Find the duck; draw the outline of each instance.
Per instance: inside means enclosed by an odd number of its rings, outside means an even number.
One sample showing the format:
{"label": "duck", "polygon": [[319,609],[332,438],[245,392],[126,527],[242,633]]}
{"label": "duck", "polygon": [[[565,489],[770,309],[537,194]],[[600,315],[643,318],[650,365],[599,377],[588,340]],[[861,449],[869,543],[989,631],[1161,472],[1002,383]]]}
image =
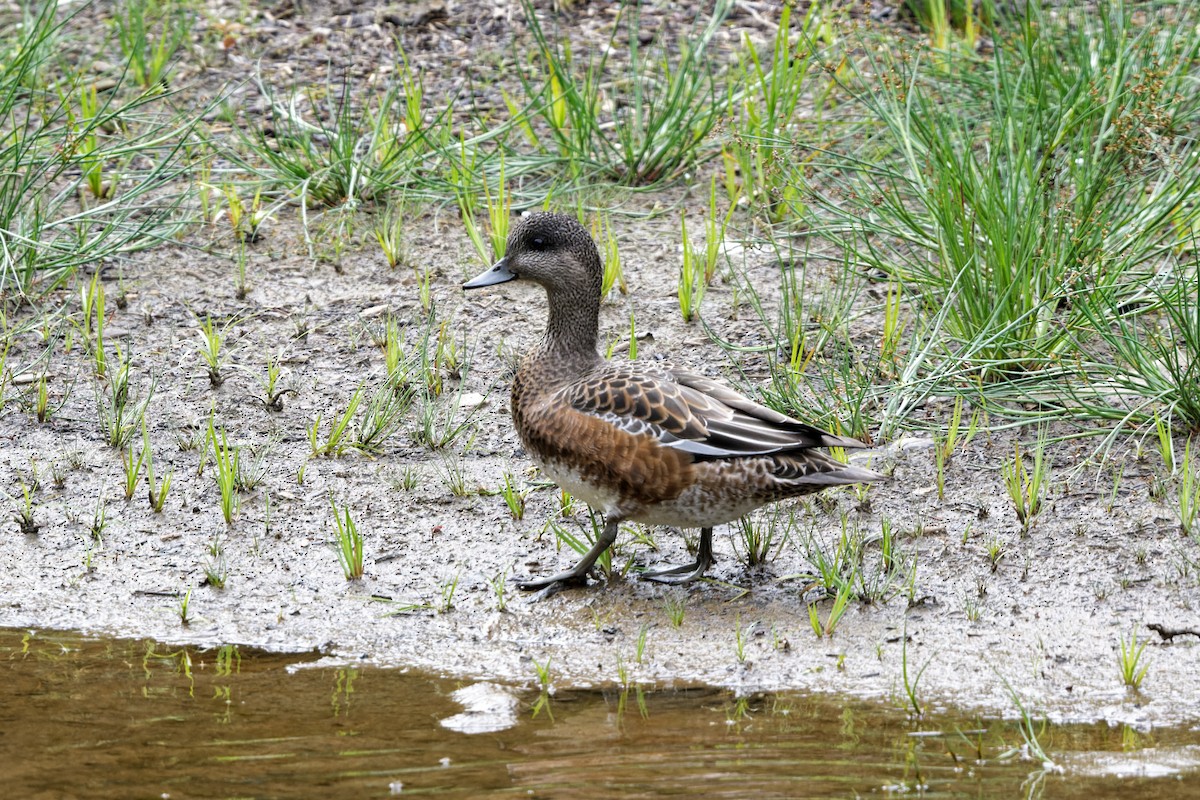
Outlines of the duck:
{"label": "duck", "polygon": [[515,429],[526,453],[546,477],[603,516],[604,526],[590,550],[569,570],[517,583],[522,590],[555,590],[587,584],[597,560],[616,541],[620,524],[627,522],[700,529],[699,543],[693,563],[642,572],[642,579],[682,585],[703,578],[714,562],[712,528],[736,520],[761,506],[838,486],[880,481],[881,473],[839,461],[818,448],[866,448],[860,440],[827,432],[753,401],[721,381],[688,370],[636,361],[608,361],[597,350],[604,267],[592,236],[575,218],[557,212],[534,212],[515,220],[506,239],[505,256],[462,286],[466,291],[524,280],[544,288],[550,311],[541,341],[522,358],[512,381],[510,409]]}

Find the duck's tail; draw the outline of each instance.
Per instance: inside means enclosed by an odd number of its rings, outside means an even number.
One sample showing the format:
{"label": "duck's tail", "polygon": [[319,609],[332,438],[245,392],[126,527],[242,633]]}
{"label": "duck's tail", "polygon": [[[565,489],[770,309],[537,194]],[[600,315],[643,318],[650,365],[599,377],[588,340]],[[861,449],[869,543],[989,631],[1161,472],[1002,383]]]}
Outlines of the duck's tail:
{"label": "duck's tail", "polygon": [[800,487],[809,487],[807,491],[818,491],[823,488],[842,485],[878,482],[890,480],[888,476],[870,469],[853,465],[845,464],[819,451],[806,450],[795,453],[785,453],[772,456],[775,465],[773,471],[778,480]]}

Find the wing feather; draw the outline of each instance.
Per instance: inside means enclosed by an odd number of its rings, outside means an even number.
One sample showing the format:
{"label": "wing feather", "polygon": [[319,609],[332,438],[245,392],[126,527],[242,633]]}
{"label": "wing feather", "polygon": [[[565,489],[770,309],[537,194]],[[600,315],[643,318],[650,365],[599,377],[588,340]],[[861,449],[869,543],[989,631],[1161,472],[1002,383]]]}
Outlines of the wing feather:
{"label": "wing feather", "polygon": [[607,364],[604,368],[562,390],[563,399],[578,411],[599,417],[615,427],[635,435],[651,434],[664,446],[690,453],[699,460],[786,453],[817,447],[865,447],[860,441],[831,434],[750,400],[723,383],[687,371],[649,368],[645,365]]}

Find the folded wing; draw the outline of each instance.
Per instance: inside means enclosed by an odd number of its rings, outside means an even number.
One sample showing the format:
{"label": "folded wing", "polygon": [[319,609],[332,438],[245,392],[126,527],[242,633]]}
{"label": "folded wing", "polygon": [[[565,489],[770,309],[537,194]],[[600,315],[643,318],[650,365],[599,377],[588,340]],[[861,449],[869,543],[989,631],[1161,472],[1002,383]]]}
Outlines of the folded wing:
{"label": "folded wing", "polygon": [[818,447],[864,447],[863,442],[831,434],[754,402],[722,383],[684,370],[654,370],[640,364],[635,372],[631,365],[610,364],[589,378],[563,390],[564,400],[578,411],[596,416],[629,433],[654,435],[665,446],[687,452],[700,460],[787,453]]}

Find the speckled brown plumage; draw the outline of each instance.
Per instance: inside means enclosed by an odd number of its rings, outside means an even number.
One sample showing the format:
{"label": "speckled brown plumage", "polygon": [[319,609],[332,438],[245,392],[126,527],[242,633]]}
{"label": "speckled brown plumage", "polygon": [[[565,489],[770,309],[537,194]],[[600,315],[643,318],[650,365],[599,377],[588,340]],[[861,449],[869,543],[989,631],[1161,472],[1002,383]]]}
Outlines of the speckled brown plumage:
{"label": "speckled brown plumage", "polygon": [[509,233],[506,258],[464,286],[470,289],[520,278],[533,281],[546,288],[550,315],[542,342],[520,363],[512,387],[512,416],[525,449],[550,478],[606,516],[605,530],[593,548],[571,570],[520,585],[528,589],[584,582],[596,559],[615,540],[618,524],[624,520],[702,528],[700,551],[694,564],[647,574],[656,579],[682,583],[702,576],[711,561],[711,526],[731,521],[766,503],[815,492],[827,487],[881,479],[878,473],[840,463],[814,447],[863,447],[857,440],[830,434],[749,400],[724,384],[693,373],[632,362],[606,363],[596,349],[603,268],[593,241],[584,228],[568,216],[541,213],[524,216]]}

